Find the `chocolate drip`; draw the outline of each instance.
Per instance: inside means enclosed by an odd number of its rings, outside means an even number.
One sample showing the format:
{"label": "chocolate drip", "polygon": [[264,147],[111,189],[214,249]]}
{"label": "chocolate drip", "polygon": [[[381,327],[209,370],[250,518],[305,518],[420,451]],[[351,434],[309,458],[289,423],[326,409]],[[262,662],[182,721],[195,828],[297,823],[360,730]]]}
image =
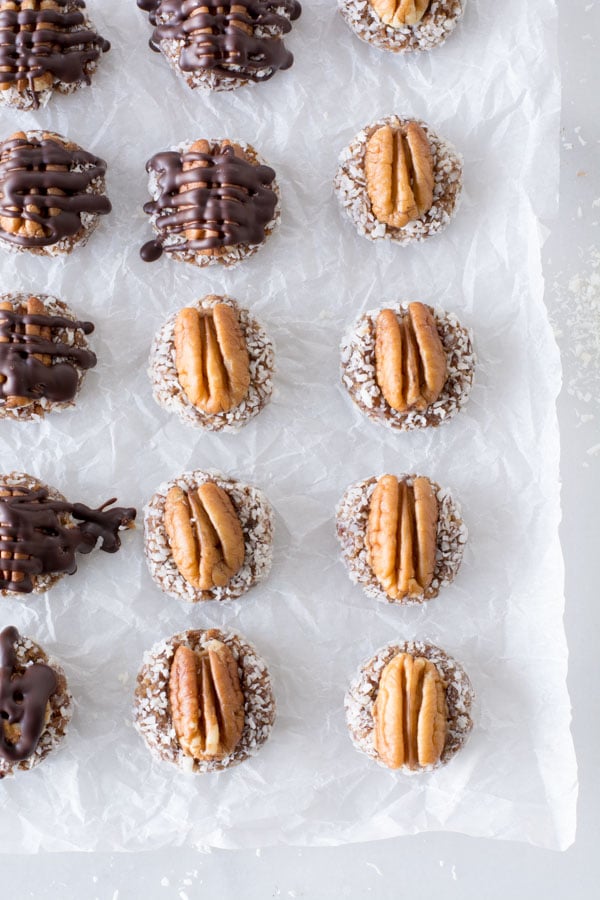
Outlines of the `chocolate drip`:
{"label": "chocolate drip", "polygon": [[[28,758],[34,753],[45,726],[47,704],[58,683],[54,670],[47,665],[38,663],[27,666],[22,674],[15,677],[17,662],[16,644],[21,639],[18,630],[12,625],[0,632],[0,716],[3,721],[0,725],[0,757],[9,762],[19,762]],[[19,727],[20,734],[15,742],[7,738],[3,722]]]}
{"label": "chocolate drip", "polygon": [[81,214],[105,215],[111,211],[111,204],[107,197],[89,190],[95,180],[104,177],[106,170],[105,161],[79,148],[68,149],[64,144],[52,137],[37,138],[15,137],[0,144],[0,219],[15,219],[36,223],[43,231],[42,235],[10,233],[3,222],[1,235],[3,239],[27,248],[47,246],[76,235],[82,229]]}
{"label": "chocolate drip", "polygon": [[280,36],[291,31],[291,22],[301,15],[301,4],[295,0],[137,0],[139,8],[149,13],[150,23],[155,26],[150,45],[153,50],[159,50],[161,41],[183,41],[179,62],[181,70],[193,72],[199,69],[209,69],[226,76],[239,76],[256,81],[267,81],[278,69],[285,70],[293,64],[293,55],[287,50]]}
{"label": "chocolate drip", "polygon": [[[271,186],[275,178],[275,171],[266,165],[254,165],[246,159],[235,155],[234,146],[225,145],[208,154],[195,151],[158,153],[147,163],[147,171],[155,173],[160,193],[157,199],[146,204],[143,210],[150,215],[157,215],[156,226],[159,232],[159,238],[142,246],[141,255],[145,261],[153,261],[161,255],[166,238],[182,234],[184,241],[164,247],[167,252],[199,251],[242,244],[259,244],[265,239],[265,227],[272,220],[277,202],[277,196]],[[203,238],[188,238],[187,232],[205,231]]]}
{"label": "chocolate drip", "polygon": [[[111,499],[97,509],[92,509],[83,504],[50,499],[46,488],[36,490],[16,486],[0,488],[13,492],[11,496],[0,496],[0,589],[29,594],[33,589],[32,576],[59,573],[73,574],[77,568],[75,553],[87,554],[101,541],[100,549],[112,553],[120,548],[119,529],[131,526],[137,514],[134,508],[105,508],[116,501]],[[59,514],[69,514],[82,524],[65,525],[60,521]]]}
{"label": "chocolate drip", "polygon": [[27,81],[36,109],[39,105],[39,91],[35,89],[34,81],[48,73],[62,83],[69,84],[80,82],[90,83],[88,72],[89,65],[110,49],[110,44],[95,31],[87,27],[85,17],[78,9],[86,9],[83,0],[53,0],[58,9],[22,9],[20,0],[16,0],[17,9],[0,10],[0,85],[19,87],[20,82]]}
{"label": "chocolate drip", "polygon": [[[38,334],[25,334],[28,325],[57,332],[66,329],[78,329],[89,335],[94,329],[93,323],[76,321],[59,316],[23,314],[0,309],[0,398],[22,397],[32,399],[45,398],[56,403],[73,399],[77,391],[79,376],[77,368],[84,370],[96,365],[96,356],[91,350],[62,342],[53,335],[52,339],[44,339]],[[48,365],[34,357],[42,355],[55,359],[60,356],[61,361]]]}

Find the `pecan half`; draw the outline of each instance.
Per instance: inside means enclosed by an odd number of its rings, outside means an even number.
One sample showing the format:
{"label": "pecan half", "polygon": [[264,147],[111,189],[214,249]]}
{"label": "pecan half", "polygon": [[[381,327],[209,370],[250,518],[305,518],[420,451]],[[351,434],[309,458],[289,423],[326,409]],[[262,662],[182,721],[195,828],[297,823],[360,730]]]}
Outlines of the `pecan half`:
{"label": "pecan half", "polygon": [[[4,583],[8,585],[15,584],[23,581],[25,577],[24,573],[19,571],[15,568],[7,567],[5,570],[2,566],[2,561],[21,560],[27,560],[31,558],[28,554],[15,552],[8,550],[2,550],[0,553],[0,570]],[[28,490],[16,487],[0,486],[0,497],[25,496]],[[14,533],[14,528],[13,523],[0,522],[0,535],[2,540],[10,541],[11,537]]]}
{"label": "pecan half", "polygon": [[172,720],[178,741],[185,754],[198,760],[220,760],[232,753],[239,742],[244,728],[244,697],[241,686],[237,663],[228,645],[214,638],[208,642],[202,650],[197,652],[181,644],[175,652],[169,676],[169,698]]}
{"label": "pecan half", "polygon": [[191,404],[209,414],[225,412],[239,405],[247,394],[250,383],[249,357],[237,310],[226,304],[218,304],[208,309],[183,308],[177,315],[174,332],[175,360],[179,381]]}
{"label": "pecan half", "polygon": [[432,154],[427,134],[418,123],[411,121],[398,127],[385,125],[376,130],[367,141],[365,156],[365,172],[367,192],[371,203],[373,213],[378,220],[394,228],[401,228],[426,214],[432,208],[434,179]]}
{"label": "pecan half", "polygon": [[431,483],[426,477],[416,477],[410,486],[406,480],[399,482],[395,476],[385,474],[378,481],[370,500],[366,539],[369,563],[374,574],[388,597],[397,600],[422,595],[432,583],[437,549],[438,502]]}
{"label": "pecan half", "polygon": [[244,564],[245,546],[243,531],[236,511],[227,493],[213,482],[207,482],[187,493],[178,486],[171,488],[167,494],[165,506],[165,526],[174,560],[181,575],[194,587],[203,591],[226,585]]}
{"label": "pecan half", "polygon": [[[44,20],[43,16],[33,22],[19,23],[16,28],[0,27],[0,46],[4,43],[3,39],[6,35],[7,43],[18,48],[30,46],[34,48],[32,64],[32,70],[35,70],[35,52],[40,53],[40,45],[47,47],[49,56],[53,47],[47,39],[48,32],[59,30],[53,22]],[[15,73],[15,67],[11,65],[0,66],[0,90],[14,88],[19,92],[24,92],[28,87],[37,92],[52,88],[54,77],[51,71],[46,71],[42,74],[31,78],[31,72],[20,69],[18,74],[22,74],[22,78],[15,80],[2,81],[2,72]],[[52,0],[22,0],[18,5],[12,0],[0,0],[0,12],[7,10],[15,11],[30,10],[37,12],[47,10],[53,13],[61,12],[59,4]],[[37,35],[32,34],[37,31]]]}
{"label": "pecan half", "polygon": [[[18,215],[21,210],[19,206],[5,206],[6,211],[13,212],[17,215],[0,216],[0,230],[7,233],[29,238],[43,238],[46,234],[47,229],[41,224],[32,219]],[[25,194],[22,200],[22,210],[28,214],[50,218],[60,215],[62,210],[56,207],[49,207],[43,210],[33,203],[27,203],[25,197],[30,196]],[[26,132],[19,131],[11,135],[4,143],[10,147],[11,142],[18,141],[28,142]],[[43,172],[68,172],[68,165],[48,164],[43,167]],[[42,140],[53,140],[62,147],[67,146],[62,139],[45,131],[42,135]],[[42,188],[48,196],[59,196],[64,195],[64,191],[54,187]],[[12,164],[9,171],[12,176],[27,169],[26,165],[19,166]],[[31,187],[29,191],[30,195],[35,195],[41,189],[37,185]],[[10,151],[4,151],[0,161],[10,160]],[[41,168],[29,167],[29,171],[41,171]],[[32,149],[32,143],[25,145],[26,149]],[[0,199],[5,198],[3,193],[0,189]]]}
{"label": "pecan half", "polygon": [[407,25],[412,26],[419,23],[425,14],[430,4],[430,0],[368,0],[381,20],[386,24],[396,28]]}
{"label": "pecan half", "polygon": [[[16,309],[11,302],[7,301],[0,302],[0,323],[2,320],[2,311],[15,311],[29,315],[46,315],[47,311],[45,306],[39,298],[31,296],[25,305]],[[41,337],[45,340],[52,340],[52,328],[45,326],[27,324],[24,329],[25,335]],[[7,399],[5,406],[9,408],[22,408],[30,405],[35,401],[31,398],[12,396]],[[52,365],[52,358],[47,354],[32,354],[33,357],[39,360],[48,367]],[[0,337],[0,343],[10,343],[10,337]],[[0,383],[5,381],[4,375],[0,375]]]}
{"label": "pecan half", "polygon": [[382,671],[377,694],[373,709],[374,729],[374,747],[383,763],[390,769],[397,769],[404,766],[412,770],[438,763],[446,742],[448,716],[445,685],[436,666],[427,659],[403,653],[393,658]]}
{"label": "pecan half", "polygon": [[385,309],[378,314],[375,329],[375,362],[376,380],[388,405],[399,412],[407,412],[413,409],[424,410],[439,398],[447,378],[447,359],[433,315],[425,304],[415,302],[410,304],[406,313],[399,318],[393,310]]}

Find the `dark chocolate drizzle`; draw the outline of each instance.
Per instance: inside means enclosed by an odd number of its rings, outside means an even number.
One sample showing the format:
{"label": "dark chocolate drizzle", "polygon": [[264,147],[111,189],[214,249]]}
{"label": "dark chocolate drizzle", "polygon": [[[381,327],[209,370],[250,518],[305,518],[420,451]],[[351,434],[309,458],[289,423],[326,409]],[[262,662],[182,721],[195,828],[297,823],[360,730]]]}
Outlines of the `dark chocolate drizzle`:
{"label": "dark chocolate drizzle", "polygon": [[[155,174],[160,192],[159,197],[143,206],[148,215],[157,215],[155,225],[159,233],[158,238],[144,245],[140,250],[142,259],[149,262],[158,259],[164,250],[171,252],[199,251],[229,246],[259,244],[265,239],[265,228],[273,217],[277,203],[277,195],[271,186],[275,178],[274,169],[264,165],[254,165],[246,159],[235,155],[233,145],[216,145],[209,154],[191,150],[184,153],[170,151],[157,154],[147,163],[146,170]],[[216,234],[197,239],[186,238],[185,231],[206,230]],[[162,248],[166,238],[182,234],[184,240]],[[198,183],[206,186],[186,188]]]}
{"label": "dark chocolate drizzle", "polygon": [[148,13],[151,24],[155,26],[150,45],[153,50],[159,51],[161,41],[183,41],[179,59],[180,68],[185,72],[209,69],[221,75],[246,78],[255,81],[266,81],[278,70],[288,69],[293,63],[293,56],[286,48],[281,36],[290,32],[292,22],[301,16],[301,4],[296,0],[137,0],[138,6]]}
{"label": "dark chocolate drizzle", "polygon": [[0,75],[0,83],[19,87],[20,82],[27,81],[35,109],[39,107],[39,92],[35,90],[34,81],[48,73],[63,84],[90,83],[89,70],[90,64],[98,60],[100,53],[110,50],[110,44],[87,25],[84,15],[78,10],[86,8],[84,0],[53,0],[60,9],[21,9],[21,0],[16,0],[17,9],[0,10]]}
{"label": "dark chocolate drizzle", "polygon": [[[79,381],[78,369],[85,370],[94,367],[97,361],[95,354],[88,349],[65,343],[58,338],[57,333],[67,329],[78,329],[87,335],[94,331],[93,323],[76,321],[59,316],[25,314],[0,309],[0,375],[2,379],[0,386],[0,398],[22,397],[38,400],[42,397],[54,402],[64,402],[75,398]],[[26,334],[27,326],[52,330],[52,337],[47,339],[38,334]],[[52,365],[47,365],[34,355],[44,355],[52,358]]]}
{"label": "dark chocolate drizzle", "polygon": [[[10,233],[3,228],[0,233],[3,239],[26,248],[50,246],[63,239],[75,236],[82,229],[81,214],[105,215],[111,211],[111,204],[107,197],[90,189],[96,179],[103,179],[106,172],[105,161],[79,148],[68,149],[62,142],[51,137],[33,138],[14,137],[0,144],[0,217],[21,219],[35,223],[43,228],[43,235],[26,235]],[[57,189],[61,194],[48,194],[49,189]],[[59,211],[50,215],[50,209]]]}
{"label": "dark chocolate drizzle", "polygon": [[18,630],[11,625],[0,632],[0,718],[12,725],[19,725],[20,735],[15,743],[7,739],[2,723],[0,723],[0,757],[11,763],[25,760],[34,753],[45,726],[47,704],[58,684],[56,673],[49,665],[37,663],[26,667],[21,675],[16,675],[17,661],[16,643],[21,639]]}
{"label": "dark chocolate drizzle", "polygon": [[[110,553],[116,552],[121,544],[118,530],[131,526],[136,516],[135,508],[106,507],[115,502],[114,497],[97,509],[92,509],[83,504],[51,499],[46,488],[31,489],[20,486],[4,486],[0,485],[0,490],[13,490],[12,496],[0,496],[0,589],[29,594],[33,589],[33,576],[45,574],[74,573],[77,568],[75,553],[88,554],[101,540],[100,549]],[[60,521],[60,514],[68,514],[80,522],[66,525]]]}

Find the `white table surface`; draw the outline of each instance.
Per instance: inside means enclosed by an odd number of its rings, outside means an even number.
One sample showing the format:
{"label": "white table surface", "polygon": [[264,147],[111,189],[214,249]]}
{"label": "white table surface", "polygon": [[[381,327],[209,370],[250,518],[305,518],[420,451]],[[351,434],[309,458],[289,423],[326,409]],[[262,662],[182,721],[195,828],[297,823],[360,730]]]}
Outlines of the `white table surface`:
{"label": "white table surface", "polygon": [[[328,849],[271,848],[260,851],[166,851],[149,854],[42,854],[36,857],[2,858],[2,893],[20,900],[31,897],[37,900],[155,900],[192,900],[199,897],[252,900],[268,898],[382,898],[485,898],[561,898],[575,895],[580,900],[597,897],[600,868],[600,779],[597,774],[600,751],[600,721],[598,701],[600,618],[595,562],[600,546],[600,530],[594,515],[600,490],[600,453],[588,451],[600,444],[600,398],[577,402],[565,388],[558,403],[562,437],[563,520],[562,539],[567,569],[566,625],[571,653],[569,683],[574,710],[573,729],[580,770],[580,793],[577,842],[564,854],[541,850],[526,845],[443,834],[427,834],[375,843]],[[600,218],[600,104],[597,99],[600,76],[600,0],[560,0],[560,51],[563,74],[562,166],[559,216],[547,225],[551,233],[543,250],[550,308],[555,310],[563,348],[569,345],[564,302],[556,304],[556,288],[564,298],[570,278],[588,269],[590,247],[597,243]],[[578,379],[572,359],[565,355],[565,386]],[[600,314],[595,326],[600,348]]]}

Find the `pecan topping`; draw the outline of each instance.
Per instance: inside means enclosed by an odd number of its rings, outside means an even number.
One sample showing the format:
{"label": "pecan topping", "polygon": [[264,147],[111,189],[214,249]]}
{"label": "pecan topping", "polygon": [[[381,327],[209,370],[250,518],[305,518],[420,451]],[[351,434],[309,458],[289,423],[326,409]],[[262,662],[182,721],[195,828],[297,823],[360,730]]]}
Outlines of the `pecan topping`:
{"label": "pecan topping", "polygon": [[447,710],[445,685],[435,665],[427,659],[403,653],[393,658],[383,670],[373,710],[374,726],[374,746],[382,762],[390,769],[397,769],[404,766],[410,769],[434,765],[439,761],[444,748],[447,731]]}
{"label": "pecan topping", "polygon": [[433,160],[428,138],[423,128],[417,122],[411,121],[399,127],[385,125],[376,130],[368,140],[365,155],[365,171],[367,192],[372,206],[373,213],[378,220],[394,228],[402,228],[411,221],[420,218],[430,210],[433,203],[433,189],[434,183]]}
{"label": "pecan topping", "polygon": [[104,178],[107,163],[57,135],[45,131],[40,137],[17,132],[0,144],[0,231],[2,239],[26,248],[47,247],[64,239],[75,238],[83,227],[82,214],[105,215],[111,211],[111,205],[107,197],[96,192],[93,183]]}
{"label": "pecan topping", "polygon": [[60,339],[60,332],[66,329],[90,334],[95,328],[90,322],[81,322],[60,316],[49,315],[44,304],[40,298],[32,296],[24,304],[14,303],[9,300],[0,302],[0,399],[6,399],[5,408],[24,408],[42,398],[59,403],[75,398],[79,381],[78,369],[85,370],[96,365],[96,357],[92,352],[75,344],[69,344]]}
{"label": "pecan topping", "polygon": [[431,483],[426,477],[416,477],[410,486],[406,480],[399,482],[395,476],[385,474],[378,481],[370,500],[366,540],[370,566],[386,594],[396,600],[422,595],[432,583],[437,549],[438,502]]}
{"label": "pecan topping", "polygon": [[180,383],[191,404],[209,414],[226,412],[239,405],[247,394],[250,383],[249,357],[237,310],[227,304],[220,303],[209,309],[184,308],[177,315],[174,335],[176,367]]}
{"label": "pecan topping", "polygon": [[[277,195],[272,186],[276,174],[270,167],[256,163],[241,147],[226,140],[212,144],[205,140],[198,140],[185,152],[172,151],[156,154],[147,164],[147,170],[155,175],[160,195],[144,206],[145,213],[156,216],[155,226],[159,233],[157,238],[143,246],[140,252],[143,259],[150,262],[158,259],[163,252],[192,252],[196,255],[222,256],[226,248],[238,245],[259,245],[266,237],[265,229],[272,219],[277,205]],[[170,238],[178,238],[177,243],[163,243]]]}
{"label": "pecan topping", "polygon": [[185,0],[137,0],[138,6],[149,13],[150,23],[155,26],[150,45],[154,50],[159,50],[162,41],[176,41],[179,49],[179,64],[183,72],[194,72],[205,68],[219,74],[257,81],[265,81],[279,69],[287,69],[293,64],[293,56],[285,47],[282,37],[291,30],[291,22],[301,15],[301,7],[297,0]]}
{"label": "pecan topping", "polygon": [[391,309],[384,309],[378,315],[375,328],[375,358],[376,380],[388,405],[399,412],[407,412],[413,409],[423,411],[439,398],[447,377],[447,359],[433,315],[425,304],[415,302],[409,304],[407,312],[399,318]]}
{"label": "pecan topping", "polygon": [[27,666],[19,675],[17,663],[17,642],[21,639],[16,627],[8,626],[0,634],[0,757],[10,762],[18,762],[29,758],[34,752],[45,727],[49,720],[51,712],[49,701],[57,686],[56,674],[48,665],[37,663]]}
{"label": "pecan topping", "polygon": [[404,26],[412,26],[418,24],[425,14],[430,4],[430,0],[368,0],[381,20],[386,24],[396,28]]}
{"label": "pecan topping", "polygon": [[175,652],[169,678],[169,698],[172,720],[179,743],[185,754],[198,760],[214,759],[220,760],[232,753],[239,742],[244,728],[244,698],[240,682],[237,663],[228,645],[213,639],[202,650],[197,652],[181,644]]}
{"label": "pecan topping", "polygon": [[243,565],[245,553],[244,535],[237,513],[227,493],[213,482],[206,482],[187,494],[178,486],[171,488],[167,494],[165,506],[165,526],[174,560],[181,575],[194,587],[203,591],[225,586]]}
{"label": "pecan topping", "polygon": [[110,44],[86,24],[84,15],[79,7],[85,7],[84,3],[77,0],[0,0],[0,91],[13,87],[20,93],[31,90],[34,108],[39,106],[38,94],[51,88],[56,80],[68,84],[80,82],[90,83],[89,73],[91,66],[99,57],[101,53],[110,50]]}

